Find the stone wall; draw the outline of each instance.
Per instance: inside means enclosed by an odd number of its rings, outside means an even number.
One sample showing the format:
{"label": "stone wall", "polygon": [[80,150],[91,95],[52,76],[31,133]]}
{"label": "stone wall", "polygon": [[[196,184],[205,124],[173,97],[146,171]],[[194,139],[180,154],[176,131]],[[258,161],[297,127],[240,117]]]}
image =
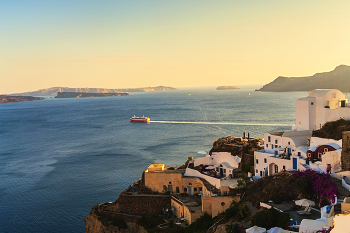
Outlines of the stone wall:
{"label": "stone wall", "polygon": [[342,170],[345,171],[349,171],[350,169],[350,131],[346,131],[342,133],[342,153],[341,158]]}
{"label": "stone wall", "polygon": [[155,212],[162,212],[164,207],[171,204],[171,196],[165,195],[134,195],[136,196],[130,195],[120,195],[116,202],[118,203],[118,211],[121,213],[125,213],[135,215],[151,214]]}

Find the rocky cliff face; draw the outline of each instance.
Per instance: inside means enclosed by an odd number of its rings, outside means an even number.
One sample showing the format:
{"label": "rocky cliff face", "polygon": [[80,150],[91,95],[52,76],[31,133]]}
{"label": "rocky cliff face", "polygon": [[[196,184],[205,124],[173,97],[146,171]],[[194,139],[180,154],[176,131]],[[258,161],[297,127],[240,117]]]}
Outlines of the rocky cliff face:
{"label": "rocky cliff face", "polygon": [[127,93],[94,93],[76,92],[58,92],[56,97],[54,98],[78,98],[95,97],[102,97],[115,96],[119,96],[130,95]]}
{"label": "rocky cliff face", "polygon": [[23,95],[36,96],[56,96],[58,92],[80,92],[89,93],[87,92],[94,93],[115,93],[136,92],[143,92],[160,91],[164,91],[177,90],[176,88],[163,86],[157,86],[159,87],[154,87],[132,88],[116,89],[94,88],[80,88],[58,87],[54,87],[40,90],[36,91],[30,92],[11,94],[12,95],[25,96]]}
{"label": "rocky cliff face", "polygon": [[329,72],[317,73],[312,76],[302,77],[285,77],[281,76],[276,79],[272,82],[263,86],[263,87],[257,90],[258,91],[284,92],[291,91],[311,91],[315,89],[337,89],[344,92],[350,89],[350,66],[340,65],[333,70]]}
{"label": "rocky cliff face", "polygon": [[[89,214],[84,220],[86,227],[86,233],[147,233],[147,231],[141,226],[136,223],[137,219],[133,219],[132,217],[125,216],[119,217],[121,216],[114,216],[110,213],[104,214],[98,210],[99,206],[98,204],[92,208],[92,210]],[[118,218],[125,222],[125,227],[119,226],[114,221]]]}

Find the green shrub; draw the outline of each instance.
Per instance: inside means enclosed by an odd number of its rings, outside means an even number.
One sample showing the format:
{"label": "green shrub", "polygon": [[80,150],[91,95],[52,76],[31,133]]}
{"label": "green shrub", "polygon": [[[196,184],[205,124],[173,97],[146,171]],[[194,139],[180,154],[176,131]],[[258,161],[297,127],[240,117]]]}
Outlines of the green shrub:
{"label": "green shrub", "polygon": [[244,205],[242,206],[238,206],[237,220],[240,221],[244,219],[248,216],[249,216],[249,210],[248,206]]}
{"label": "green shrub", "polygon": [[203,214],[205,215],[203,215],[190,225],[189,226],[185,228],[185,233],[199,233],[206,232],[214,223],[214,221],[211,216],[206,213]]}
{"label": "green shrub", "polygon": [[154,214],[150,214],[142,215],[143,216],[139,219],[138,219],[137,223],[142,226],[148,231],[146,232],[153,232],[153,228],[154,228],[158,225],[162,223],[164,223],[164,219],[161,217],[160,217],[158,213],[152,213]]}
{"label": "green shrub", "polygon": [[262,209],[264,210],[258,212],[254,215],[252,217],[251,222],[251,226],[258,225],[256,226],[263,227],[269,229],[276,226],[279,227],[283,228],[287,225],[289,224],[290,219],[292,216],[288,213],[281,212],[274,208],[270,208],[272,209]]}
{"label": "green shrub", "polygon": [[230,225],[232,224],[227,224],[226,227],[226,233],[241,233],[246,232],[238,225],[240,224],[235,223],[237,224]]}

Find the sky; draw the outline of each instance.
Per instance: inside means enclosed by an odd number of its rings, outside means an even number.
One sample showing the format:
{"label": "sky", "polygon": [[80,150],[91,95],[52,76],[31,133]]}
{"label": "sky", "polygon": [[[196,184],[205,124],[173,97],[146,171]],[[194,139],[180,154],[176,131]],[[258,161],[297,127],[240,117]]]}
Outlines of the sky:
{"label": "sky", "polygon": [[175,0],[34,0],[0,1],[0,95],[30,91],[53,87],[130,88],[162,85],[176,87],[266,84],[281,76],[292,77],[309,76],[319,72],[331,71],[340,64],[350,65],[350,0],[263,0]]}

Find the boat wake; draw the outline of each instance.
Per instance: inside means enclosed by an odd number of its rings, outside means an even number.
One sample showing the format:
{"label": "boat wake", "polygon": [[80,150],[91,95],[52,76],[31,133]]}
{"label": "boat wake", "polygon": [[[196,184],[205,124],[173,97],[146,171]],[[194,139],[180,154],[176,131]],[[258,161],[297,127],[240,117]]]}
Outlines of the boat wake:
{"label": "boat wake", "polygon": [[268,123],[257,123],[239,122],[194,122],[176,121],[149,121],[152,123],[158,123],[177,124],[195,124],[214,125],[237,125],[254,126],[291,126],[290,124]]}

